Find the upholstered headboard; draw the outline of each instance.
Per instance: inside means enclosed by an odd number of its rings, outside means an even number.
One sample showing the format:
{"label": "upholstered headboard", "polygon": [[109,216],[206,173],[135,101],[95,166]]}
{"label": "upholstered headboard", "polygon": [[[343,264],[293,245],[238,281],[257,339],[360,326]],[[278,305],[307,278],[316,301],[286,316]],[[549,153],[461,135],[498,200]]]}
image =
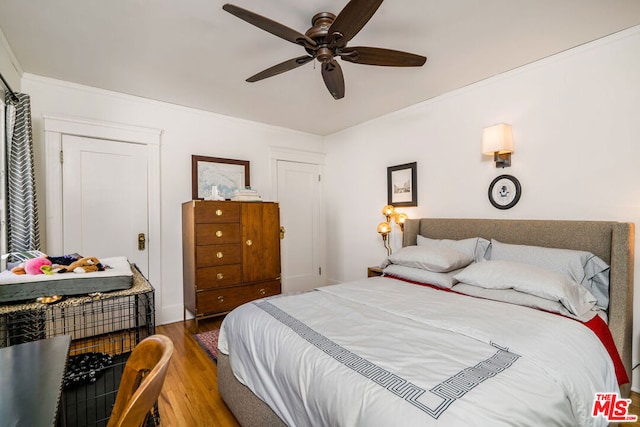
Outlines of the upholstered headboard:
{"label": "upholstered headboard", "polygon": [[[610,265],[610,290],[609,327],[628,374],[631,378],[633,307],[634,232],[634,223],[628,223],[601,221],[526,220],[460,219],[431,218],[407,219],[404,227],[403,246],[416,245],[418,235],[436,239],[461,239],[475,237],[482,237],[489,240],[494,239],[505,243],[530,245],[588,251],[598,256]],[[622,393],[628,395],[629,384]]]}

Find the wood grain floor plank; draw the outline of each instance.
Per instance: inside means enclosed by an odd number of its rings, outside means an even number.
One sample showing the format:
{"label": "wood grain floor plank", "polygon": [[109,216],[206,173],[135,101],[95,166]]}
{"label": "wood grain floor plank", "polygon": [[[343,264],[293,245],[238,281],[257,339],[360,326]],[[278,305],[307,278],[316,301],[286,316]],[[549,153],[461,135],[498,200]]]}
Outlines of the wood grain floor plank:
{"label": "wood grain floor plank", "polygon": [[[167,336],[174,342],[174,352],[158,403],[162,426],[191,427],[238,427],[239,425],[221,398],[217,388],[217,367],[193,337],[195,330],[195,322],[191,320],[184,322],[178,322],[156,327],[156,332]],[[219,327],[222,319],[216,318],[199,322],[199,333]]]}

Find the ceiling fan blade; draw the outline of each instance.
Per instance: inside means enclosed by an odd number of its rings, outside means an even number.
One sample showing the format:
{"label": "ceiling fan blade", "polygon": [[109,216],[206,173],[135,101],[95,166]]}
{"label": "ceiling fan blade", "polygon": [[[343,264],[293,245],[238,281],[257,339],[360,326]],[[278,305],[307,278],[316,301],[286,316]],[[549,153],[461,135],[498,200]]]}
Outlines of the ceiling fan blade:
{"label": "ceiling fan blade", "polygon": [[304,34],[297,31],[277,22],[250,11],[231,4],[226,4],[222,6],[224,10],[241,19],[253,25],[292,43],[298,44],[306,47],[313,48],[317,46],[316,42]]}
{"label": "ceiling fan blade", "polygon": [[307,55],[291,59],[264,70],[246,79],[247,82],[254,82],[268,78],[282,73],[296,68],[305,64],[314,59],[313,57]]}
{"label": "ceiling fan blade", "polygon": [[342,10],[337,16],[328,30],[328,38],[338,46],[343,46],[357,34],[371,18],[375,13],[384,0],[351,0]]}
{"label": "ceiling fan blade", "polygon": [[340,99],[344,97],[345,93],[345,88],[344,77],[340,66],[337,61],[333,60],[322,64],[322,74],[326,87],[334,98],[335,99]]}
{"label": "ceiling fan blade", "polygon": [[348,47],[341,50],[339,54],[342,59],[349,62],[361,64],[383,66],[407,67],[418,66],[423,66],[427,58],[423,56],[405,52],[394,50],[380,48],[366,47]]}

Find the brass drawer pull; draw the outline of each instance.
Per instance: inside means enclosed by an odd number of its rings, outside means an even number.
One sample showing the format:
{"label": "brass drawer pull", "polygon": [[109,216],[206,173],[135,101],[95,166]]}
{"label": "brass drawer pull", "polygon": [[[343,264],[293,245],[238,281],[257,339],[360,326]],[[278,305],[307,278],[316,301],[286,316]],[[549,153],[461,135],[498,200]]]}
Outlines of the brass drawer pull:
{"label": "brass drawer pull", "polygon": [[224,256],[222,252],[217,252],[216,257],[220,259],[224,257],[222,256]]}
{"label": "brass drawer pull", "polygon": [[215,213],[218,216],[222,216],[223,212],[221,209],[217,209]]}
{"label": "brass drawer pull", "polygon": [[222,280],[224,277],[225,276],[221,273],[217,273],[217,278],[218,280]]}
{"label": "brass drawer pull", "polygon": [[250,239],[246,241],[246,245],[248,246],[252,246],[253,243],[252,240],[251,241]]}
{"label": "brass drawer pull", "polygon": [[223,303],[224,301],[224,297],[222,296],[218,296],[218,298],[217,298],[219,303]]}
{"label": "brass drawer pull", "polygon": [[221,238],[223,234],[221,230],[217,230],[219,231],[216,231],[215,235],[219,238],[220,236]]}
{"label": "brass drawer pull", "polygon": [[259,294],[264,296],[266,293],[265,289],[263,288],[262,287],[259,291]]}

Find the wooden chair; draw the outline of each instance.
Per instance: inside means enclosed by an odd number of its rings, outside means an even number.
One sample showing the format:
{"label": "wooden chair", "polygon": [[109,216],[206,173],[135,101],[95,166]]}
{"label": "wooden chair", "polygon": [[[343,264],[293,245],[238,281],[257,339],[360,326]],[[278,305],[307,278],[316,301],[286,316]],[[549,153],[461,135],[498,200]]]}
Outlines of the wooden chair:
{"label": "wooden chair", "polygon": [[142,426],[158,398],[165,379],[166,373],[173,350],[173,343],[169,338],[163,335],[156,334],[148,337],[135,346],[125,365],[113,408],[107,427],[135,427]]}

